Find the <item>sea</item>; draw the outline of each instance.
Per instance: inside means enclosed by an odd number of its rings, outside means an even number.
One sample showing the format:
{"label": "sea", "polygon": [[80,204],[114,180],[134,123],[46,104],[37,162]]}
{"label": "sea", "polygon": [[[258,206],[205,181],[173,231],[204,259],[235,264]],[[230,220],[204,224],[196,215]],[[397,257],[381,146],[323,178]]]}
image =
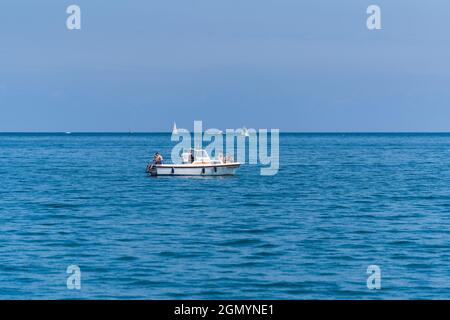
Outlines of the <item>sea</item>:
{"label": "sea", "polygon": [[0,137],[0,299],[450,299],[450,133],[280,133],[280,166],[277,174],[270,176],[261,175],[261,164],[243,164],[234,177],[150,177],[144,169],[156,150],[168,159],[174,144],[169,133],[2,133]]}

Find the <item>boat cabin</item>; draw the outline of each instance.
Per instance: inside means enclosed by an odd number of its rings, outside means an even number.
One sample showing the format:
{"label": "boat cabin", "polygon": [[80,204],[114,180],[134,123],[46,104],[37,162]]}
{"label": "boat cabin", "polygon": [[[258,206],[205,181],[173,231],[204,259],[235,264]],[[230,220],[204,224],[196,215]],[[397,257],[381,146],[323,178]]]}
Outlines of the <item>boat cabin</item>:
{"label": "boat cabin", "polygon": [[218,164],[222,163],[222,161],[213,159],[210,158],[206,150],[199,149],[195,149],[188,152],[186,152],[182,153],[181,158],[182,156],[182,163],[185,164]]}

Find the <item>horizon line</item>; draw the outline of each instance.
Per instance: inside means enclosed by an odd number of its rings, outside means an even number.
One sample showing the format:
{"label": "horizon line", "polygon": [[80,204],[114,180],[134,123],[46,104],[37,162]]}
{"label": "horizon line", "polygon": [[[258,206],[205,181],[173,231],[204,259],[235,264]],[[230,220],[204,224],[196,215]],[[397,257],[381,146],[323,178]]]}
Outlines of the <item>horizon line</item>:
{"label": "horizon line", "polygon": [[[0,131],[0,134],[171,134],[171,131]],[[421,133],[425,134],[436,133],[436,134],[443,133],[450,133],[450,131],[283,131],[279,130],[280,134],[379,134],[383,133],[388,134],[413,134]],[[267,132],[270,132],[269,128]],[[206,131],[202,131],[203,134]]]}

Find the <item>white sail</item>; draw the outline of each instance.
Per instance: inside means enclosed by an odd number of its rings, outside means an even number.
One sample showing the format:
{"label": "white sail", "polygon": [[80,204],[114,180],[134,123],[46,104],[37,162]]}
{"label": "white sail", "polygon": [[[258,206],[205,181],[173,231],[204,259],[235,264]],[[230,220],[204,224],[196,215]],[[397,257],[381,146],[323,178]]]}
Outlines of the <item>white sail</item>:
{"label": "white sail", "polygon": [[178,134],[178,130],[175,121],[174,123],[172,133],[173,134],[175,135]]}

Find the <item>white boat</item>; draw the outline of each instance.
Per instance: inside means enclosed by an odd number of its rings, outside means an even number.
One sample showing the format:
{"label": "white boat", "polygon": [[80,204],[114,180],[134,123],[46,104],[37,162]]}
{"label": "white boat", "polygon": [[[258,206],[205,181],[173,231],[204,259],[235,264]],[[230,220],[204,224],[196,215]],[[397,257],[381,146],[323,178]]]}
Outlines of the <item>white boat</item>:
{"label": "white boat", "polygon": [[190,152],[183,153],[181,157],[182,163],[180,164],[162,164],[164,163],[156,164],[152,163],[147,166],[147,172],[154,176],[215,176],[234,175],[236,171],[240,166],[240,164],[229,157],[225,158],[219,155],[218,159],[211,159],[206,151],[201,149],[196,149]]}
{"label": "white boat", "polygon": [[174,121],[172,133],[173,135],[177,135],[178,134],[178,130],[175,122]]}

